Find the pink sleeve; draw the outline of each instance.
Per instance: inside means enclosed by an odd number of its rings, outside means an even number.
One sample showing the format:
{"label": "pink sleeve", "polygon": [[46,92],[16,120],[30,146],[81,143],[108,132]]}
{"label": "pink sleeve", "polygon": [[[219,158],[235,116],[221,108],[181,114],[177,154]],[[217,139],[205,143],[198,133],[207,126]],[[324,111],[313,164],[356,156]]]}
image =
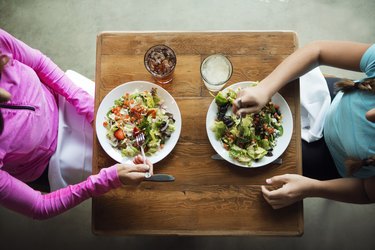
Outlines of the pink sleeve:
{"label": "pink sleeve", "polygon": [[90,176],[87,180],[75,185],[71,185],[64,188],[48,194],[42,194],[38,191],[34,190],[24,183],[11,176],[6,172],[0,169],[0,204],[12,210],[35,219],[45,219],[50,218],[64,212],[77,205],[88,198],[98,196],[122,185],[119,179],[116,165],[111,167],[102,169],[99,174]]}
{"label": "pink sleeve", "polygon": [[94,118],[94,99],[85,91],[75,85],[55,63],[50,59],[39,51],[30,47],[21,41],[15,38],[0,28],[0,43],[1,53],[10,55],[15,59],[32,68],[36,73],[42,82],[59,94],[65,97],[67,101],[73,105],[76,109],[78,114],[84,115],[90,124]]}

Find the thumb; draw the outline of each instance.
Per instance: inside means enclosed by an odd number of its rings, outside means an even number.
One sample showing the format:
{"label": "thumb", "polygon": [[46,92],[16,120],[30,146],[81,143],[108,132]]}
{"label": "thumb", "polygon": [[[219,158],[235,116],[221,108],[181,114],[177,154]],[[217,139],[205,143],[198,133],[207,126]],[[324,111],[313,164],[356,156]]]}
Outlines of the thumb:
{"label": "thumb", "polygon": [[131,172],[146,172],[150,170],[150,169],[149,165],[143,164],[135,164],[137,165],[133,165],[131,169]]}
{"label": "thumb", "polygon": [[288,175],[284,174],[285,175],[280,175],[272,177],[273,178],[266,179],[266,183],[272,185],[282,185],[288,182],[289,180]]}
{"label": "thumb", "polygon": [[0,102],[4,102],[8,101],[11,97],[11,94],[7,91],[4,89],[0,88]]}

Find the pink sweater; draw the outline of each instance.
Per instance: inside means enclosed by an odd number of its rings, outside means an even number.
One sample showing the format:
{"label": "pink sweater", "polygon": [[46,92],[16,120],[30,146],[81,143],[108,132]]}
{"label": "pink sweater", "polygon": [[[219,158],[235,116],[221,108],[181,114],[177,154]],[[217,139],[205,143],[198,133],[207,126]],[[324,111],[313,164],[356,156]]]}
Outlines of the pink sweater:
{"label": "pink sweater", "polygon": [[29,182],[38,178],[43,172],[48,164],[50,158],[56,149],[58,122],[58,111],[56,96],[61,95],[76,108],[77,113],[85,116],[88,122],[92,123],[94,116],[94,100],[90,95],[72,83],[68,77],[47,57],[37,50],[31,48],[4,31],[0,29],[0,54],[8,56],[9,61],[1,73],[0,87],[8,91],[12,96],[11,100],[5,103],[0,103],[0,110],[4,118],[4,130],[0,137],[0,204],[14,210],[35,218],[47,218],[61,213],[94,195],[99,195],[111,189],[121,185],[117,173],[116,166],[103,170],[96,176],[89,177],[85,182],[59,190],[48,195],[44,195],[30,188],[22,182]]}

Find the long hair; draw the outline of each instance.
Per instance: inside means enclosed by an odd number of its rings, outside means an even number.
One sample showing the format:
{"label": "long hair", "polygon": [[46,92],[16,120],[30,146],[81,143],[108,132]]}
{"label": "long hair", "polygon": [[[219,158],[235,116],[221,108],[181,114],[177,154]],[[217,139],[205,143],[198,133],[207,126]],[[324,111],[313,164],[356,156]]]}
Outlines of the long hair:
{"label": "long hair", "polygon": [[[350,80],[346,79],[344,79],[336,83],[336,87],[344,92],[358,91],[368,91],[375,94],[375,78],[369,78],[371,79],[367,79],[362,82],[354,82]],[[375,155],[369,157],[364,159],[360,159],[349,157],[349,158],[345,160],[345,165],[348,177],[349,176],[353,176],[353,174],[365,166],[375,166]]]}
{"label": "long hair", "polygon": [[369,91],[370,92],[375,93],[375,78],[366,79],[366,80],[362,82],[355,82],[351,80],[346,79],[336,82],[336,87],[341,90],[345,92],[349,92],[357,90]]}

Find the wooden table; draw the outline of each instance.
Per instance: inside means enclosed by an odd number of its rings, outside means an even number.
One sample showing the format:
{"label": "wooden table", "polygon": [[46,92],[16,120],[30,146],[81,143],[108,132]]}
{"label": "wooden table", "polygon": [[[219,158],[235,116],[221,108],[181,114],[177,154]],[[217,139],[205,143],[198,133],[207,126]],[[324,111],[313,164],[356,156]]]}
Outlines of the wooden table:
{"label": "wooden table", "polygon": [[[165,44],[173,48],[177,55],[177,63],[173,83],[162,86],[174,97],[180,109],[182,117],[182,128],[179,140],[171,154],[154,166],[154,173],[168,173],[174,175],[176,179],[174,183],[160,183],[144,182],[137,187],[125,187],[114,190],[100,197],[93,198],[92,221],[93,232],[97,234],[126,235],[273,235],[296,236],[303,234],[303,206],[301,202],[280,210],[273,210],[265,201],[261,194],[260,187],[268,177],[286,173],[302,173],[300,127],[299,86],[298,81],[283,88],[280,92],[287,101],[292,111],[294,127],[292,139],[286,151],[282,156],[283,165],[271,164],[265,167],[254,169],[246,169],[234,166],[224,161],[212,160],[210,156],[216,153],[209,142],[206,132],[205,117],[212,99],[201,80],[199,68],[202,60],[207,56],[214,53],[222,53],[228,56],[232,62],[234,71],[228,85],[241,81],[248,80],[258,81],[268,75],[277,65],[297,48],[297,38],[294,32],[240,32],[124,32],[102,33],[97,38],[96,89],[96,111],[103,97],[113,88],[128,81],[143,80],[154,82],[143,63],[143,57],[146,50],[154,44]],[[115,162],[104,152],[94,134],[93,172],[97,173],[103,167],[112,166]]]}

